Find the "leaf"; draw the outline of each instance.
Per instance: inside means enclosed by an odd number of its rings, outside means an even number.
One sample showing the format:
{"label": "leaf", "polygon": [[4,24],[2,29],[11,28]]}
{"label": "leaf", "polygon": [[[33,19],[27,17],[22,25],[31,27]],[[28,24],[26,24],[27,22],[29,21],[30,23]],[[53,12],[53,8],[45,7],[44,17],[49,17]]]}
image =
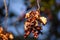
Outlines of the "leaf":
{"label": "leaf", "polygon": [[45,24],[47,23],[47,18],[43,17],[40,17],[40,19],[44,25]]}

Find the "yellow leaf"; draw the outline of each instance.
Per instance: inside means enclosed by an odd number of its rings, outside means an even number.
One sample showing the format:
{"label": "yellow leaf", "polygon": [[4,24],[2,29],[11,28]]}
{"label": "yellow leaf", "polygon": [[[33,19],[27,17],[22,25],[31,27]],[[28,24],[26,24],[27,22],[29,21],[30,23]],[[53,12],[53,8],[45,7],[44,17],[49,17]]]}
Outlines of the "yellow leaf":
{"label": "yellow leaf", "polygon": [[40,17],[40,19],[44,25],[45,24],[47,23],[47,18],[43,17]]}

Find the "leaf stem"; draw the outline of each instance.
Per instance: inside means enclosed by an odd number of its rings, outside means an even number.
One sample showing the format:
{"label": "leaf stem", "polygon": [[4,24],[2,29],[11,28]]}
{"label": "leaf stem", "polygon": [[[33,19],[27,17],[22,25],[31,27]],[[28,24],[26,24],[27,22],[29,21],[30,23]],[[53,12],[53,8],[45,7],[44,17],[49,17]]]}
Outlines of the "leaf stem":
{"label": "leaf stem", "polygon": [[42,0],[37,0],[38,11],[40,8],[39,2]]}

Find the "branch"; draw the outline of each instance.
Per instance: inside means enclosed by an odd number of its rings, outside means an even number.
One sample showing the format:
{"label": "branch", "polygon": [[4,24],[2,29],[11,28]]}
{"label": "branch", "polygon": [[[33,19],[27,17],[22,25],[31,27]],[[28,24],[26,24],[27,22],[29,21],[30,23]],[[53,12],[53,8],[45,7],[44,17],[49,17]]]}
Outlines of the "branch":
{"label": "branch", "polygon": [[39,2],[42,0],[37,0],[38,11],[40,8]]}
{"label": "branch", "polygon": [[7,32],[7,24],[8,12],[7,7],[6,0],[4,0],[5,12],[6,12],[5,19],[5,29]]}

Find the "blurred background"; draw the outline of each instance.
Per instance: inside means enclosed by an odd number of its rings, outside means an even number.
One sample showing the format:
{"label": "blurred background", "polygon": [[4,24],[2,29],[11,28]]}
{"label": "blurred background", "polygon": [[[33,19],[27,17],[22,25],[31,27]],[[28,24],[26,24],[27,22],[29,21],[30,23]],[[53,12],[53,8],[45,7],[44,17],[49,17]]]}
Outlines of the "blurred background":
{"label": "blurred background", "polygon": [[[48,22],[47,23],[45,26],[43,24],[42,27],[44,29],[41,30],[43,34],[39,34],[39,37],[36,39],[33,38],[32,34],[29,35],[28,38],[24,39],[24,26],[25,18],[24,17],[26,13],[30,11],[35,10],[37,9],[37,5],[36,0],[6,0],[6,2],[8,9],[8,16],[6,24],[7,22],[7,30],[8,32],[12,32],[14,36],[14,40],[60,40],[60,0],[41,0],[40,5],[41,6],[40,11],[41,15],[47,17]],[[0,24],[4,29],[5,27],[5,13],[6,15],[4,4],[4,0],[0,0]]]}

